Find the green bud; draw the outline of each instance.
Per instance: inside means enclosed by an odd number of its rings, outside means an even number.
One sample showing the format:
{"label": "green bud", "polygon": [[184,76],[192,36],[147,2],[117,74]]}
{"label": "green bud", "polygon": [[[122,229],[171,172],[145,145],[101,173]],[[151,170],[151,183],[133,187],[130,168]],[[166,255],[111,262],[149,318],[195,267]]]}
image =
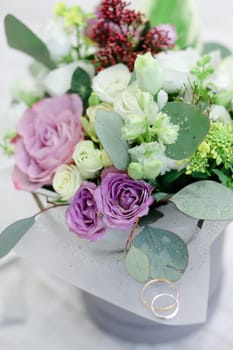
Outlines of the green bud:
{"label": "green bud", "polygon": [[201,61],[203,65],[205,65],[209,63],[210,63],[211,59],[211,57],[209,55],[205,55],[203,56]]}
{"label": "green bud", "polygon": [[99,98],[95,92],[92,92],[89,98],[88,102],[90,107],[93,107],[99,104],[101,103],[99,102],[101,102]]}
{"label": "green bud", "polygon": [[128,174],[131,178],[135,180],[139,180],[143,178],[143,167],[140,163],[134,162],[133,162],[129,164],[128,170]]}
{"label": "green bud", "polygon": [[162,88],[164,80],[164,77],[163,70],[160,65],[155,58],[153,58],[150,52],[145,53],[147,54],[142,55],[138,55],[134,66],[136,74],[136,78],[138,83],[139,88],[143,91],[149,92],[150,94],[154,95]]}
{"label": "green bud", "polygon": [[144,177],[148,179],[155,179],[160,173],[163,165],[161,161],[157,160],[152,160],[154,161],[149,161],[144,163],[143,168],[144,173]]}

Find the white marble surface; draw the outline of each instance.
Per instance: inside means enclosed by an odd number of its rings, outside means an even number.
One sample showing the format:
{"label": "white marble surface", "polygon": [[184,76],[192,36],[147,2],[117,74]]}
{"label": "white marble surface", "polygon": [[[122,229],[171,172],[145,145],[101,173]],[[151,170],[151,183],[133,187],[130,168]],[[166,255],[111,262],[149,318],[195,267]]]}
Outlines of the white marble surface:
{"label": "white marble surface", "polygon": [[[76,288],[54,278],[46,274],[46,271],[39,271],[31,266],[20,263],[16,263],[0,271],[0,314],[5,306],[9,314],[13,311],[13,316],[25,316],[24,322],[13,324],[6,324],[0,328],[0,350],[88,350],[93,348],[99,350],[116,350],[124,349],[147,350],[151,349],[168,350],[219,350],[233,350],[233,344],[233,274],[232,270],[233,262],[233,232],[229,229],[226,239],[224,253],[224,270],[221,293],[217,311],[205,326],[195,334],[184,340],[171,344],[152,346],[130,344],[111,337],[98,329],[89,318],[85,311],[80,293]],[[218,40],[227,44],[233,48],[232,23],[233,4],[232,0],[196,0],[201,15],[204,38],[208,40]],[[9,177],[11,164],[8,159],[0,159],[0,191],[1,195],[0,222],[0,230],[12,221],[29,215],[35,212],[36,208],[29,194],[14,191]],[[1,54],[0,75],[0,94],[1,98],[0,109],[0,134],[4,125],[4,116],[9,99],[8,89],[14,79],[23,76],[24,69],[28,61],[26,57],[12,50],[7,50],[1,25],[0,30],[0,50]],[[35,28],[48,19],[53,6],[58,1],[50,0],[42,3],[28,0],[0,0],[0,22],[6,13],[13,13],[30,25]],[[87,8],[97,1],[82,1],[78,1]],[[71,4],[77,1],[66,1]],[[12,310],[16,304],[18,309]]]}

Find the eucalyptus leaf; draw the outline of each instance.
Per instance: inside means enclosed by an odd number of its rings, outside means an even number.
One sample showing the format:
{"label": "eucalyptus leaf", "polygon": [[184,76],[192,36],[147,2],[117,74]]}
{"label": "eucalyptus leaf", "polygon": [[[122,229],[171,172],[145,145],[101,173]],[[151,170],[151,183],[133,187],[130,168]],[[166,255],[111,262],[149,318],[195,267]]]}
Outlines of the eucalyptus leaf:
{"label": "eucalyptus leaf", "polygon": [[26,218],[13,223],[6,228],[5,229],[0,235],[0,258],[2,258],[8,254],[16,245],[26,233],[34,223],[35,222],[35,218],[33,217],[29,217],[31,218]]}
{"label": "eucalyptus leaf", "polygon": [[141,250],[148,256],[150,263],[150,278],[163,278],[167,279],[171,281],[177,281],[183,274],[188,264],[188,252],[187,247],[184,241],[177,235],[169,231],[148,226],[134,239],[134,245]]}
{"label": "eucalyptus leaf", "polygon": [[47,47],[43,41],[35,34],[22,22],[12,15],[7,15],[5,18],[5,30],[7,38],[8,44],[10,47],[20,51],[27,54],[50,69],[55,68],[55,65],[51,58]]}
{"label": "eucalyptus leaf", "polygon": [[208,42],[204,44],[203,47],[202,53],[205,54],[207,54],[214,51],[220,51],[221,57],[224,58],[228,57],[228,56],[232,55],[232,51],[227,47],[219,43],[215,42]]}
{"label": "eucalyptus leaf", "polygon": [[192,105],[190,104],[175,102],[171,102],[166,104],[163,110],[166,113],[171,117],[171,122],[179,126],[179,130],[178,137],[175,143],[171,144],[167,146],[166,153],[169,158],[178,160],[185,159],[192,155],[206,136],[210,128],[210,122],[208,116],[204,115]]}
{"label": "eucalyptus leaf", "polygon": [[209,220],[233,220],[233,191],[225,186],[214,181],[205,180],[193,183],[185,187],[177,193],[170,199],[176,206],[180,211],[190,216],[198,219]]}
{"label": "eucalyptus leaf", "polygon": [[124,126],[123,121],[121,117],[118,113],[111,111],[112,112],[99,109],[96,114],[96,119],[95,126],[96,132],[104,148],[108,154],[116,168],[122,170],[126,170],[128,166],[130,159],[128,152],[128,145],[126,140],[122,138],[121,132],[121,128]]}
{"label": "eucalyptus leaf", "polygon": [[148,280],[149,279],[150,269],[150,265],[149,260],[146,254],[141,250],[132,245],[129,251],[126,256],[125,261],[125,265],[128,272],[133,278],[139,282],[144,282]]}

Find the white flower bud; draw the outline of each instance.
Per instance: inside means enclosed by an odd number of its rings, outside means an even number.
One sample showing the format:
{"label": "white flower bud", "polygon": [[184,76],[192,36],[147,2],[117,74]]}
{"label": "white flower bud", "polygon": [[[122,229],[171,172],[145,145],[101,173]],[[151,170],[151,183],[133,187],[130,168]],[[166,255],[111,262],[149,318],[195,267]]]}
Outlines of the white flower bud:
{"label": "white flower bud", "polygon": [[148,92],[153,95],[154,95],[162,88],[163,84],[163,70],[160,65],[155,58],[153,58],[150,52],[145,53],[147,54],[137,56],[134,67],[136,73],[136,77],[139,88],[143,91]]}
{"label": "white flower bud", "polygon": [[74,194],[80,186],[82,181],[78,168],[74,165],[68,165],[62,164],[57,170],[54,176],[53,181],[53,187],[56,192],[60,195],[62,200],[69,200]]}
{"label": "white flower bud", "polygon": [[80,141],[76,146],[74,151],[73,156],[74,161],[78,168],[83,179],[91,179],[95,178],[98,173],[102,168],[103,167],[101,159],[101,151],[97,149],[95,149],[93,142],[88,140],[83,140],[85,141]]}

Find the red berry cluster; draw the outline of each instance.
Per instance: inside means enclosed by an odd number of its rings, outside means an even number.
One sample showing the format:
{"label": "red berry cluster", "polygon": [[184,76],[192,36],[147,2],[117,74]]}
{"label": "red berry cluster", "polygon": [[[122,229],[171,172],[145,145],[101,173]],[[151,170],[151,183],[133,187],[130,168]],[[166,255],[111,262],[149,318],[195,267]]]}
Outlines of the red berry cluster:
{"label": "red berry cluster", "polygon": [[143,53],[150,51],[154,54],[170,46],[167,32],[158,30],[154,28],[151,29],[149,21],[144,20],[144,15],[128,8],[128,4],[122,0],[103,0],[97,11],[97,18],[90,34],[91,39],[97,43],[99,48],[96,54],[94,62],[97,72],[103,69],[118,63],[122,63],[128,66],[129,70],[132,71],[134,67],[134,63],[136,58],[139,53]]}

